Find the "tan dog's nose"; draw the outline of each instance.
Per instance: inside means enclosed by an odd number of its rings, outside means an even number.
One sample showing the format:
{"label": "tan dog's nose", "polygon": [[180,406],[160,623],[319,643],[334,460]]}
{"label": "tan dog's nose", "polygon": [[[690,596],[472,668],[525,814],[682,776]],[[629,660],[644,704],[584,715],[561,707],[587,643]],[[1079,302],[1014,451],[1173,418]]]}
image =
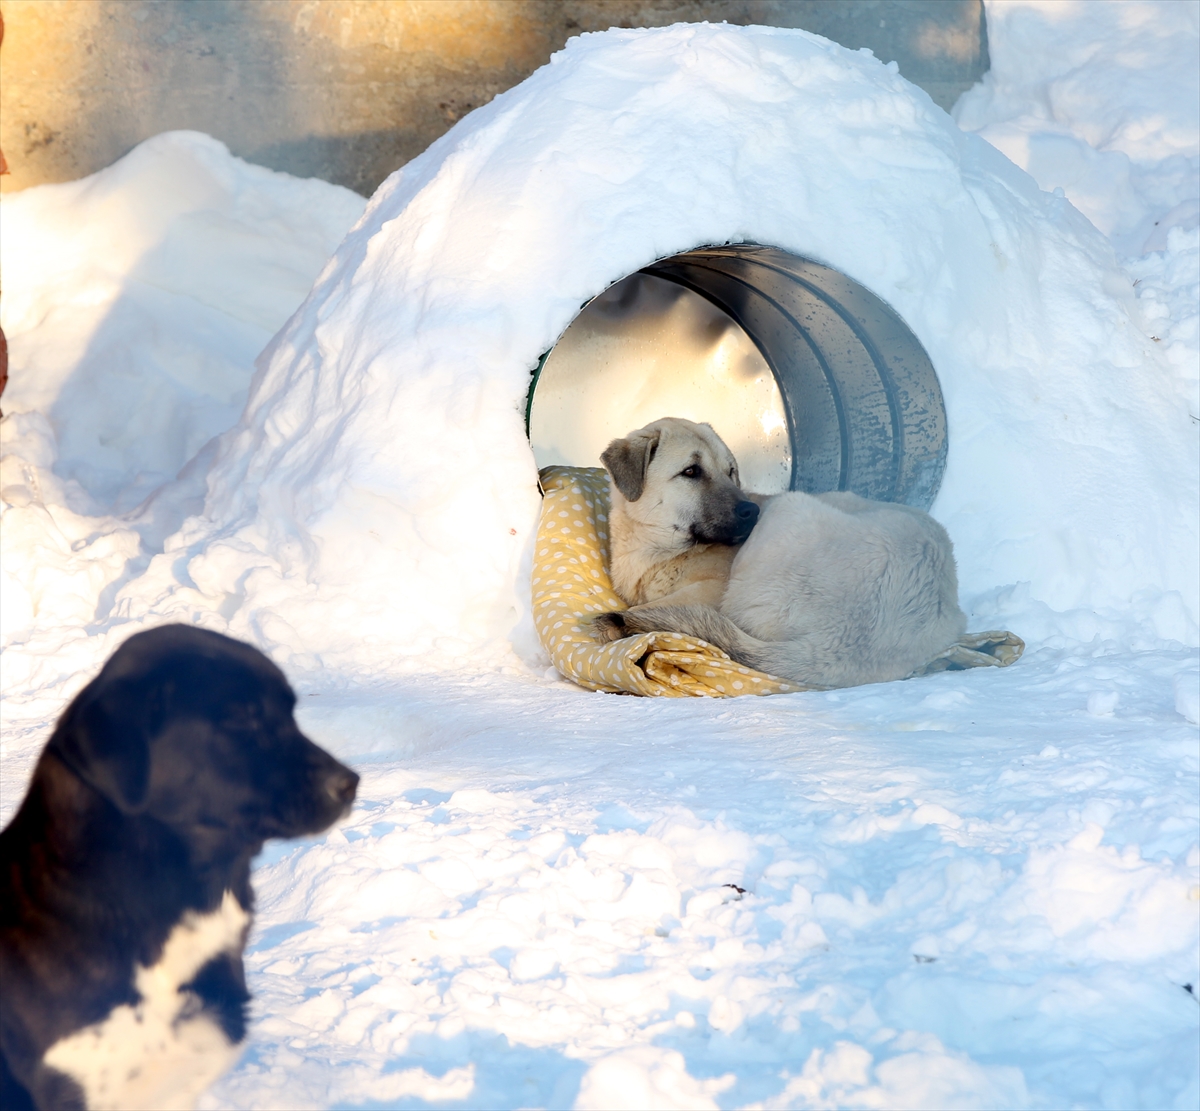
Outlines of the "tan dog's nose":
{"label": "tan dog's nose", "polygon": [[743,542],[750,534],[757,522],[760,510],[757,504],[746,499],[737,503],[734,510],[737,532],[737,543]]}

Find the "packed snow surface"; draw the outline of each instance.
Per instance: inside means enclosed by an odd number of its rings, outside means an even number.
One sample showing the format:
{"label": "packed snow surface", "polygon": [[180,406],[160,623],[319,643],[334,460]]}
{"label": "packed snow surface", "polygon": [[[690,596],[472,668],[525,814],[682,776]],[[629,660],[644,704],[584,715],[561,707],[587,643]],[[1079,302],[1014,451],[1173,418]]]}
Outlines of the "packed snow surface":
{"label": "packed snow surface", "polygon": [[[1195,1107],[1200,1100],[1200,757],[1197,735],[1198,267],[1195,4],[988,5],[992,73],[948,117],[888,66],[799,31],[696,26],[582,36],[528,81],[474,113],[364,202],[341,188],[252,168],[196,133],[160,135],[92,179],[4,197],[0,218],[12,382],[3,399],[3,816],[10,815],[58,710],[124,636],[162,620],[198,621],[269,650],[299,686],[301,724],[364,775],[354,814],[324,839],[268,846],[255,871],[260,907],[247,959],[256,1017],[243,1061],[205,1097],[206,1106],[507,1107]],[[537,497],[522,421],[529,372],[588,299],[655,258],[725,240],[771,243],[839,268],[896,307],[931,355],[945,391],[952,448],[935,514],[952,533],[972,627],[1009,626],[1032,646],[1018,666],[838,692],[727,701],[647,700],[584,693],[548,672],[523,614]]]}

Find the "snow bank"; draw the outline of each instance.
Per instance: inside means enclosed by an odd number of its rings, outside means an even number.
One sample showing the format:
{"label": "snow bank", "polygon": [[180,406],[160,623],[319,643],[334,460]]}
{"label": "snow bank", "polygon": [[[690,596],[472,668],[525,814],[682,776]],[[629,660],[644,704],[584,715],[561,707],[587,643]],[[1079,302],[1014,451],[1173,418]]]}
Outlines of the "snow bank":
{"label": "snow bank", "polygon": [[991,68],[979,84],[962,96],[952,112],[960,127],[977,132],[1030,173],[1044,190],[1060,189],[1128,257],[1165,249],[1170,228],[1194,229],[1200,221],[1200,48],[1200,4],[1170,0],[1140,0],[1097,4],[1071,0],[985,0]]}
{"label": "snow bank", "polygon": [[[1200,421],[1200,105],[1200,5],[1153,0],[1095,4],[1049,0],[987,0],[991,71],[954,106],[957,123],[985,138],[1034,177],[1042,188],[1063,195],[1112,239],[1136,288],[1142,326],[1163,356],[1178,400],[1188,413],[1193,441]],[[1192,576],[1200,579],[1192,547]]]}
{"label": "snow bank", "polygon": [[[1193,506],[1179,502],[1181,515],[1194,520],[1196,499],[1190,479],[1197,471],[1194,446],[1200,421],[1200,125],[1200,5],[1157,0],[1096,4],[1050,0],[986,0],[991,70],[958,101],[953,114],[959,125],[984,137],[1035,178],[1043,189],[1065,197],[1111,239],[1135,288],[1140,325],[1165,360],[1163,384],[1171,387],[1192,428],[1183,440],[1190,464],[1180,477]],[[1169,633],[1171,600],[1146,596],[1131,608],[1131,615],[1154,606],[1159,633],[1195,644],[1194,637]],[[1022,627],[1036,640],[1071,623],[1051,614],[1027,615]],[[1026,591],[995,594],[998,611],[1016,614],[1029,606]],[[1098,635],[1113,636],[1094,615],[1076,614],[1075,635],[1086,640],[1089,624]],[[1193,579],[1200,581],[1194,540],[1181,548]]]}
{"label": "snow bank", "polygon": [[79,181],[22,191],[3,200],[4,330],[11,344],[12,375],[3,401],[5,412],[37,411],[47,416],[57,439],[56,473],[92,496],[88,508],[122,512],[133,508],[183,467],[210,438],[229,428],[244,408],[252,360],[305,296],[320,268],[365,206],[350,190],[266,170],[232,157],[222,143],[195,132],[174,132],[146,141],[108,169]]}
{"label": "snow bank", "polygon": [[300,303],[335,247],[366,205],[347,189],[269,171],[232,157],[223,144],[198,133],[174,132],[146,141],[116,164],[84,180],[6,195],[0,205],[0,265],[4,273],[3,327],[10,344],[11,377],[3,398],[0,555],[0,640],[21,650],[5,657],[4,689],[25,702],[44,689],[53,704],[80,685],[113,645],[102,633],[123,620],[114,607],[119,588],[140,574],[187,515],[201,510],[216,435],[233,425],[244,406],[255,356]]}
{"label": "snow bank", "polygon": [[675,28],[584,34],[525,82],[474,113],[385,183],[304,304],[262,357],[243,418],[219,443],[204,507],[116,602],[129,616],[206,621],[264,645],[295,672],[322,667],[362,679],[413,662],[438,667],[504,644],[526,602],[522,569],[539,505],[521,411],[531,369],[588,298],[654,259],[709,242],[752,241],[773,244],[839,268],[895,306],[929,351],[945,389],[950,431],[950,461],[935,511],[956,541],[964,596],[981,624],[1003,619],[1024,634],[1197,639],[1197,461],[1194,431],[1161,352],[1145,333],[1132,287],[1106,240],[1062,198],[1049,195],[981,139],[966,134],[892,68],[801,31],[682,24]]}

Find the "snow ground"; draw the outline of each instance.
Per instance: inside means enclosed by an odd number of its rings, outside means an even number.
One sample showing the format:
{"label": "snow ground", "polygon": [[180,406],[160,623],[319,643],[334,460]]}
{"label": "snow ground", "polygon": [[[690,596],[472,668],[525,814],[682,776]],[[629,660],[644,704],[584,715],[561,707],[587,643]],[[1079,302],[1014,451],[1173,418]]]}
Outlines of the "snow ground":
{"label": "snow ground", "polygon": [[971,673],[825,694],[724,703],[580,698],[570,689],[532,690],[504,680],[415,682],[368,695],[324,693],[304,699],[304,723],[366,775],[353,821],[312,847],[274,846],[255,877],[263,906],[250,965],[260,1014],[252,1058],[213,1092],[212,1106],[285,1105],[300,1092],[333,1106],[572,1106],[579,1106],[1186,1107],[1195,1102],[1196,1003],[1193,997],[1198,870],[1195,729],[1174,711],[1171,677],[1193,654],[1042,650],[1009,672]]}
{"label": "snow ground", "polygon": [[[204,1098],[207,1107],[838,1107],[1195,1107],[1200,1101],[1200,748],[1196,727],[1200,666],[1186,615],[1062,617],[1022,586],[996,587],[990,606],[1032,643],[1018,666],[838,692],[715,703],[586,695],[503,646],[472,654],[450,636],[434,673],[401,659],[383,676],[293,662],[306,730],[363,773],[359,804],[345,825],[316,841],[270,845],[255,870],[260,906],[247,960],[256,1018],[242,1063]],[[364,206],[346,191],[245,166],[203,136],[161,136],[96,178],[4,198],[5,285],[4,326],[13,341],[14,391],[4,397],[4,718],[0,814],[10,815],[55,714],[115,642],[150,612],[136,584],[183,559],[220,434],[244,405],[253,357],[296,307]],[[1112,236],[1177,403],[1198,417],[1200,237],[1196,222],[1195,4],[988,4],[993,71],[955,113]],[[288,585],[269,582],[276,596],[240,634],[273,648]],[[237,614],[240,596],[230,592],[218,614]]]}

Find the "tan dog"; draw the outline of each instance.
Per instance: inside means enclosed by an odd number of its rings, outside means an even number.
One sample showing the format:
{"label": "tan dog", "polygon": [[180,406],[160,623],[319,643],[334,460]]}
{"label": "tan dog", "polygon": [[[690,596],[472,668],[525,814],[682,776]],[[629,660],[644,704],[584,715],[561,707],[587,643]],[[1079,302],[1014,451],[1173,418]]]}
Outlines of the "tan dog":
{"label": "tan dog", "polygon": [[598,637],[611,640],[641,632],[673,631],[705,639],[745,665],[815,687],[839,687],[906,677],[959,638],[967,622],[957,602],[957,581],[951,542],[943,528],[923,511],[904,505],[868,501],[851,493],[747,495],[740,489],[735,458],[709,425],[666,417],[611,443],[601,456],[611,478],[611,571],[614,588],[632,607],[595,620]]}

